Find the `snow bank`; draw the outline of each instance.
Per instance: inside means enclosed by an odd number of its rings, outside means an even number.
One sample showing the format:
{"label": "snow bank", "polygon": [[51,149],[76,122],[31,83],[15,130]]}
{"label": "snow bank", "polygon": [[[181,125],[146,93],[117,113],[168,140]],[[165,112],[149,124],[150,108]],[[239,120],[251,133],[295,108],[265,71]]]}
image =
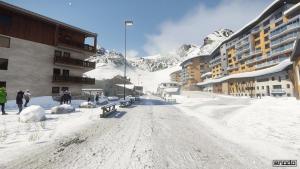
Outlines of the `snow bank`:
{"label": "snow bank", "polygon": [[92,102],[84,102],[80,104],[80,108],[96,108],[96,105]]}
{"label": "snow bank", "polygon": [[95,103],[98,105],[103,105],[108,104],[108,99],[106,98],[100,98],[98,102]]}
{"label": "snow bank", "polygon": [[63,104],[63,105],[53,107],[51,110],[51,114],[62,114],[75,112],[75,108],[72,106],[67,104]]}
{"label": "snow bank", "polygon": [[31,105],[33,106],[30,106],[24,109],[20,114],[20,122],[28,123],[29,122],[37,122],[42,121],[46,119],[45,112],[45,111],[42,107],[35,105]]}
{"label": "snow bank", "polygon": [[226,96],[214,94],[202,94],[194,92],[196,94],[184,96],[172,96],[181,104],[175,105],[187,114],[198,119],[211,129],[216,133],[224,138],[242,146],[257,155],[264,158],[269,161],[276,159],[295,159],[300,158],[299,149],[300,151],[300,125],[299,121],[300,117],[300,103],[294,98],[281,98],[265,97],[261,99],[252,99],[244,97],[240,97]]}
{"label": "snow bank", "polygon": [[107,98],[109,99],[107,100],[112,101],[118,101],[119,99],[119,97],[113,96]]}

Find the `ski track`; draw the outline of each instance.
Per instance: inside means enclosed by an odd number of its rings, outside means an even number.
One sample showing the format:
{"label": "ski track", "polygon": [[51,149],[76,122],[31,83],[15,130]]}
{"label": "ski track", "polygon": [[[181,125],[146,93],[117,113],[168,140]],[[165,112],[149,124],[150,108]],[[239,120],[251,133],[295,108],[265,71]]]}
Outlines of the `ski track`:
{"label": "ski track", "polygon": [[223,169],[272,168],[240,146],[227,141],[209,131],[209,129],[202,125],[200,121],[185,114],[172,105],[167,105],[162,101],[157,98],[151,96],[144,100],[138,105],[125,109],[121,109],[115,114],[108,118],[99,120],[92,124],[87,128],[82,130],[80,134],[73,137],[58,141],[55,145],[49,145],[30,152],[19,159],[11,162],[2,168],[11,169],[17,168],[28,169],[134,169],[163,169],[167,168],[174,169],[198,169],[202,168]]}

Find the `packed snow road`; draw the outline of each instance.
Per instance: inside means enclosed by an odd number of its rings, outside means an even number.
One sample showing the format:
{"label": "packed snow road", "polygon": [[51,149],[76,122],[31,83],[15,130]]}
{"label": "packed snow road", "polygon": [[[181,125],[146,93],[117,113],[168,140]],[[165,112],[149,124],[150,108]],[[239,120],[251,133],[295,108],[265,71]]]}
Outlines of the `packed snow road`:
{"label": "packed snow road", "polygon": [[55,145],[48,145],[28,153],[19,159],[11,162],[4,167],[8,169],[18,168],[27,169],[68,169],[100,169],[151,168],[163,169],[167,168],[174,169],[193,169],[206,168],[219,169],[223,168],[227,169],[264,168],[270,168],[269,165],[263,163],[252,154],[238,145],[227,141],[218,136],[211,133],[209,128],[203,126],[201,122],[195,118],[187,115],[172,105],[168,105],[159,99],[154,97],[147,97],[138,104],[130,108],[121,109],[115,114],[106,119],[102,119],[82,130],[81,134],[74,135],[74,137],[63,140],[57,141]]}

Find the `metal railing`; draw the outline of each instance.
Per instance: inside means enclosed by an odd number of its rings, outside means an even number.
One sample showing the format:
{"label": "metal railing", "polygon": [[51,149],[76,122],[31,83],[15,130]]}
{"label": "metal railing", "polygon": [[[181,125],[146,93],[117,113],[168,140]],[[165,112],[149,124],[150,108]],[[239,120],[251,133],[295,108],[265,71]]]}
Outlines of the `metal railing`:
{"label": "metal railing", "polygon": [[95,84],[95,80],[94,78],[90,78],[77,76],[69,76],[57,75],[53,75],[53,77],[52,81],[55,82],[70,83],[88,84]]}
{"label": "metal railing", "polygon": [[78,59],[67,57],[58,56],[54,56],[54,63],[58,63],[63,64],[76,66],[81,67],[85,67],[95,69],[96,65],[96,63],[95,62],[91,62]]}

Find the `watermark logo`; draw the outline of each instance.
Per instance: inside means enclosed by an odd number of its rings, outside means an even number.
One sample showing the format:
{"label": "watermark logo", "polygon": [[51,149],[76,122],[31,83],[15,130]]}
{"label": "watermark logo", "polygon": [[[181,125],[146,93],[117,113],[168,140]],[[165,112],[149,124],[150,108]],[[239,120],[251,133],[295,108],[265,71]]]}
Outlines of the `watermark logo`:
{"label": "watermark logo", "polygon": [[297,160],[273,160],[272,165],[274,167],[297,167]]}

